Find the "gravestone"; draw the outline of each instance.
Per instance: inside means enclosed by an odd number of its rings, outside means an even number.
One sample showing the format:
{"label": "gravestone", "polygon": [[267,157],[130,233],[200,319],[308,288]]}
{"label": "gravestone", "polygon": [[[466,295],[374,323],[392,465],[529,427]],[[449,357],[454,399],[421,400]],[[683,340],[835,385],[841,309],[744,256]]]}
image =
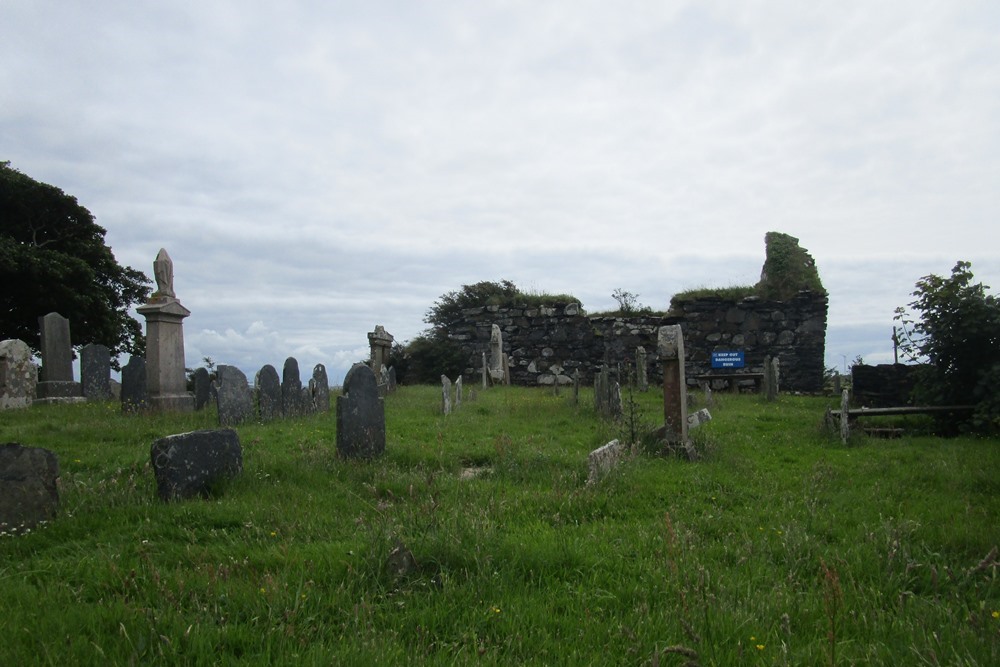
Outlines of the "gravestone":
{"label": "gravestone", "polygon": [[17,443],[0,444],[0,533],[18,533],[54,518],[57,514],[59,503],[57,480],[59,476],[58,459],[54,453],[46,449],[23,446]]}
{"label": "gravestone", "polygon": [[710,408],[714,407],[714,402],[713,393],[709,382],[702,382],[701,384],[704,394],[704,403],[706,408]]}
{"label": "gravestone", "polygon": [[573,404],[578,406],[579,400],[579,394],[581,379],[579,368],[574,370],[573,377]]}
{"label": "gravestone", "polygon": [[445,375],[441,375],[442,391],[442,413],[445,415],[449,415],[452,409],[451,390],[452,385],[450,379]]}
{"label": "gravestone", "polygon": [[276,370],[272,365],[268,364],[260,369],[255,377],[255,384],[258,399],[259,415],[262,422],[269,422],[282,417],[282,392],[280,379]]}
{"label": "gravestone", "polygon": [[463,390],[462,377],[460,374],[454,383],[455,391],[455,401],[454,406],[456,410],[461,408],[463,397]]}
{"label": "gravestone", "polygon": [[387,333],[382,325],[376,325],[374,331],[367,334],[370,345],[370,366],[373,371],[378,373],[382,367],[388,365],[392,345],[394,338],[391,334]]}
{"label": "gravestone", "polygon": [[31,405],[34,399],[37,382],[37,370],[32,361],[32,354],[29,347],[25,342],[15,339],[0,341],[0,410],[27,408]]}
{"label": "gravestone", "polygon": [[616,466],[631,453],[631,448],[616,439],[591,452],[588,457],[588,474],[587,485],[592,485]]}
{"label": "gravestone", "polygon": [[685,357],[682,331],[680,325],[668,325],[660,327],[658,334],[657,350],[663,371],[665,441],[669,444],[686,446],[688,441],[687,398],[686,394]]}
{"label": "gravestone", "polygon": [[302,404],[302,387],[297,359],[290,357],[284,362],[281,387],[282,391],[282,411],[285,417],[297,416],[303,414],[304,410]]}
{"label": "gravestone", "polygon": [[147,406],[147,387],[145,358],[140,356],[132,356],[127,364],[122,367],[120,398],[123,412],[132,413],[144,410]]}
{"label": "gravestone", "polygon": [[397,388],[397,380],[395,366],[390,366],[387,372],[387,384],[388,392],[391,393],[395,392]]}
{"label": "gravestone", "polygon": [[191,314],[176,297],[173,286],[173,263],[165,249],[160,249],[154,262],[154,274],[158,288],[149,298],[146,304],[135,309],[146,318],[146,359],[147,405],[149,409],[159,412],[190,412],[194,410],[194,397],[186,389],[185,358],[182,320]]}
{"label": "gravestone", "polygon": [[712,419],[710,412],[707,408],[703,408],[689,415],[688,418],[688,427],[689,431],[696,428]]}
{"label": "gravestone", "polygon": [[842,444],[846,445],[848,441],[850,434],[849,418],[850,400],[849,390],[846,388],[842,390],[841,400],[840,421],[840,432]]}
{"label": "gravestone", "polygon": [[489,372],[486,353],[484,352],[482,355],[482,388],[485,389],[488,387]]}
{"label": "gravestone", "polygon": [[193,371],[192,376],[194,391],[194,411],[200,411],[208,404],[210,397],[211,378],[207,369],[203,367],[199,367]]}
{"label": "gravestone", "polygon": [[40,346],[42,362],[39,380],[36,386],[36,397],[33,404],[48,404],[78,402],[84,401],[80,384],[73,380],[72,355],[69,320],[54,312],[39,318],[39,323],[41,342]]}
{"label": "gravestone", "polygon": [[310,386],[311,402],[315,411],[325,413],[330,411],[330,393],[328,377],[324,364],[317,364],[313,369],[312,378],[310,381]]}
{"label": "gravestone", "polygon": [[637,385],[640,392],[646,392],[649,388],[648,381],[646,351],[643,346],[638,346],[636,352],[636,365]]}
{"label": "gravestone", "polygon": [[337,450],[339,455],[345,458],[372,458],[380,456],[384,453],[386,440],[384,404],[378,396],[375,375],[366,364],[356,364],[348,371],[343,384],[343,395],[337,397]]}
{"label": "gravestone", "polygon": [[112,398],[111,386],[111,378],[110,351],[106,346],[98,344],[88,344],[81,349],[81,382],[83,395],[87,401],[106,401]]}
{"label": "gravestone", "polygon": [[219,365],[217,369],[218,375],[218,383],[217,400],[219,425],[224,426],[232,426],[246,423],[253,420],[253,406],[251,394],[246,376],[241,370],[233,366],[225,365]]}
{"label": "gravestone", "polygon": [[[237,433],[231,429],[197,431],[173,435],[156,440],[151,447],[151,460],[157,486],[158,497],[163,501],[186,499],[198,496],[207,497],[218,491],[220,485],[240,474],[243,468],[242,451]],[[226,366],[219,366],[220,376],[222,369]]]}
{"label": "gravestone", "polygon": [[488,371],[490,380],[494,384],[501,384],[505,382],[502,333],[498,324],[492,324],[491,331],[489,361],[489,366]]}

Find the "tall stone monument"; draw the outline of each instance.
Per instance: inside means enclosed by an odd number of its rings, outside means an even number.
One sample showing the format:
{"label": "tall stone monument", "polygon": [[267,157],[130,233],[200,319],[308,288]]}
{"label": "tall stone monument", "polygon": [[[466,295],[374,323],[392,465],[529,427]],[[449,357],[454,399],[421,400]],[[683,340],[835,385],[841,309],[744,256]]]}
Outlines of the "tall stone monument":
{"label": "tall stone monument", "polygon": [[687,400],[686,392],[685,355],[681,325],[668,325],[659,327],[657,349],[663,371],[664,413],[665,439],[670,444],[686,445],[688,437]]}
{"label": "tall stone monument", "polygon": [[391,349],[394,338],[391,334],[387,333],[382,325],[376,325],[375,330],[367,334],[371,349],[371,354],[370,367],[374,373],[378,374],[383,366],[388,366]]}
{"label": "tall stone monument", "polygon": [[57,313],[53,312],[39,318],[42,365],[39,381],[36,388],[36,399],[33,404],[44,404],[74,402],[84,401],[80,384],[73,380],[72,351],[69,320]]}
{"label": "tall stone monument", "polygon": [[150,297],[147,303],[137,308],[137,312],[146,318],[146,357],[147,405],[150,410],[160,412],[189,412],[194,410],[194,396],[186,390],[185,362],[182,320],[191,314],[175,296],[173,284],[173,263],[165,249],[161,249],[154,262],[154,274],[158,288]]}

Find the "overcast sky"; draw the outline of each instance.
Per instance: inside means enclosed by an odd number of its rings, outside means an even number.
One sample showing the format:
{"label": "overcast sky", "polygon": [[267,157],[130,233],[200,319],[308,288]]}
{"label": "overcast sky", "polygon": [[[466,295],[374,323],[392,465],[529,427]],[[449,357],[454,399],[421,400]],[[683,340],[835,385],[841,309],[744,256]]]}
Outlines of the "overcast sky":
{"label": "overcast sky", "polygon": [[161,246],[173,257],[176,294],[192,314],[185,322],[187,364],[198,367],[203,356],[241,367],[250,377],[263,365],[296,356],[305,377],[316,363],[325,363],[333,383],[369,353],[366,335],[378,323],[402,341],[425,329],[424,314],[440,295],[477,281],[509,279],[529,291],[574,294],[589,312],[612,309],[616,287],[639,294],[640,303],[662,310],[680,289],[756,283],[764,257],[765,232],[791,233],[813,255],[830,296],[826,364],[840,367],[860,354],[870,363],[891,361],[892,310],[909,302],[916,280],[929,273],[948,274],[957,260],[970,260],[978,280],[1000,287],[1000,6],[997,0],[628,2],[548,1],[110,1],[0,0],[0,158],[26,174],[72,194],[94,214],[119,262],[152,274],[152,262]]}

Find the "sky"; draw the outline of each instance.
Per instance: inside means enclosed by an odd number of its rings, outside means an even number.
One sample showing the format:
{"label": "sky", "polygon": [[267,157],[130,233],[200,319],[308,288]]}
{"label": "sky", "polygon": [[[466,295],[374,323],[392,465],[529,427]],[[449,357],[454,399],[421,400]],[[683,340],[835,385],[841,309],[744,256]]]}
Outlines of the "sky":
{"label": "sky", "polygon": [[915,282],[927,274],[948,275],[958,260],[969,260],[978,281],[1000,286],[1000,2],[954,0],[677,2],[673,1],[263,1],[0,0],[0,160],[75,197],[93,213],[118,261],[150,275],[157,251],[165,247],[174,261],[175,292],[192,314],[183,323],[187,365],[202,366],[204,357],[253,373],[294,355],[305,377],[322,362],[334,384],[369,352],[367,333],[380,323],[401,342],[425,330],[424,315],[441,295],[482,280],[511,280],[525,291],[574,295],[588,312],[614,309],[616,288],[637,294],[640,303],[662,311],[679,290],[756,283],[768,230],[791,234],[812,254],[830,298],[826,364],[842,368],[860,355],[868,363],[892,362],[893,310],[912,301]]}

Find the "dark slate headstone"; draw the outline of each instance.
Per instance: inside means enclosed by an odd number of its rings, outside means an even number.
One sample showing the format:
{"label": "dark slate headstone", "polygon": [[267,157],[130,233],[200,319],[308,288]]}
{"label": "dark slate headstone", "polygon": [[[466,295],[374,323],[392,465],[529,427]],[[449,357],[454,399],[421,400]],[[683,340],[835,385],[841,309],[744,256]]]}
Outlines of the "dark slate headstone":
{"label": "dark slate headstone", "polygon": [[284,416],[289,417],[299,415],[303,413],[302,398],[302,387],[299,370],[298,363],[295,358],[289,356],[284,363],[282,377],[282,409]]}
{"label": "dark slate headstone", "polygon": [[83,396],[89,401],[106,401],[112,398],[110,376],[111,369],[110,362],[110,351],[106,346],[98,344],[88,344],[81,349],[81,380]]}
{"label": "dark slate headstone", "polygon": [[282,397],[280,380],[276,370],[272,365],[268,364],[261,368],[255,376],[255,386],[257,390],[260,418],[262,422],[269,422],[282,417]]}
{"label": "dark slate headstone", "polygon": [[243,424],[253,419],[253,405],[250,391],[246,376],[241,370],[233,366],[221,365],[218,368],[218,396],[217,400],[219,424],[223,426],[229,426]]}
{"label": "dark slate headstone", "polygon": [[366,364],[356,364],[348,371],[343,384],[343,395],[338,397],[336,403],[337,435],[337,450],[339,455],[345,458],[372,458],[380,456],[384,453],[386,439],[384,405],[378,394],[378,389],[375,375]]}
{"label": "dark slate headstone", "polygon": [[23,446],[17,443],[0,444],[0,533],[19,532],[55,517],[59,503],[57,481],[59,474],[58,459],[54,453],[46,449]]}
{"label": "dark slate headstone", "polygon": [[324,364],[317,364],[314,368],[310,383],[311,401],[315,411],[323,413],[330,411],[330,396],[328,376]]}
{"label": "dark slate headstone", "polygon": [[194,396],[194,409],[197,411],[202,410],[208,403],[210,399],[210,393],[211,379],[208,370],[203,367],[194,370],[193,374]]}
{"label": "dark slate headstone", "polygon": [[143,410],[147,404],[146,367],[145,358],[140,356],[132,356],[127,364],[122,367],[121,380],[121,389],[120,398],[123,412],[137,412]]}
{"label": "dark slate headstone", "polygon": [[157,485],[158,497],[164,501],[190,498],[196,496],[207,497],[222,483],[240,474],[243,468],[241,448],[238,435],[231,429],[197,431],[168,436],[155,441],[151,448],[151,461]]}
{"label": "dark slate headstone", "polygon": [[40,328],[42,366],[40,376],[41,382],[73,382],[72,355],[69,320],[57,313],[53,312],[39,318],[39,330]]}

